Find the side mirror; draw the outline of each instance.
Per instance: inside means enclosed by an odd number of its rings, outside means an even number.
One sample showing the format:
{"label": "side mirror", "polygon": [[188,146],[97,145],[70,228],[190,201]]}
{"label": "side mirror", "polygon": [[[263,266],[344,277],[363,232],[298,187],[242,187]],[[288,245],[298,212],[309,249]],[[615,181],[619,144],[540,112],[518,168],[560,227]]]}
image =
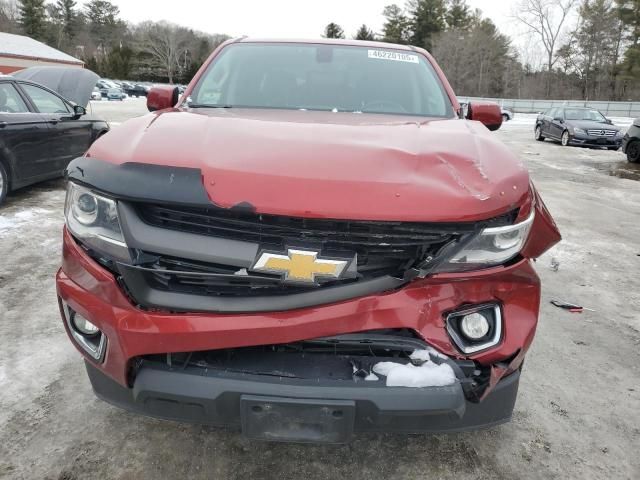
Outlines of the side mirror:
{"label": "side mirror", "polygon": [[78,118],[84,115],[86,115],[87,112],[85,108],[79,105],[74,105],[73,107],[74,117]]}
{"label": "side mirror", "polygon": [[606,117],[605,121],[607,124],[612,125],[613,125],[613,123],[611,119],[607,118]]}
{"label": "side mirror", "polygon": [[147,107],[150,112],[171,108],[175,106],[178,102],[179,96],[179,92],[178,87],[170,86],[158,86],[150,89],[147,96]]}
{"label": "side mirror", "polygon": [[564,123],[564,119],[560,117],[554,117],[554,121],[561,123]]}
{"label": "side mirror", "polygon": [[485,125],[489,130],[493,131],[497,130],[501,127],[503,120],[501,109],[497,103],[481,101],[475,101],[468,104],[467,113],[467,119],[479,121]]}

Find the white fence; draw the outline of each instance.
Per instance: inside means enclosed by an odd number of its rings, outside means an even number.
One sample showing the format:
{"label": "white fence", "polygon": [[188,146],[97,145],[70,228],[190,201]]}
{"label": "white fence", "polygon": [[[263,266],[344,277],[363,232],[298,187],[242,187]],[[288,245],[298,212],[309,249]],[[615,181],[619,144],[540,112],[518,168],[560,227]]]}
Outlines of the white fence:
{"label": "white fence", "polygon": [[640,117],[640,102],[618,102],[596,101],[535,100],[529,99],[504,99],[471,97],[459,97],[460,101],[486,100],[495,102],[506,108],[518,113],[537,113],[542,112],[554,107],[566,106],[583,107],[590,107],[600,111],[607,116],[618,117]]}

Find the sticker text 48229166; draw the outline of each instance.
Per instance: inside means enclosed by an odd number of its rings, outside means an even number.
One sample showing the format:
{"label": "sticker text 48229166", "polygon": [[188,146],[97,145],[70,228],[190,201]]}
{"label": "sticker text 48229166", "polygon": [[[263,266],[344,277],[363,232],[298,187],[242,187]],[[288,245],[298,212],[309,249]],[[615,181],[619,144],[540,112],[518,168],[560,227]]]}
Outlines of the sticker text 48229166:
{"label": "sticker text 48229166", "polygon": [[369,49],[368,52],[368,57],[374,59],[397,61],[411,63],[419,63],[419,59],[417,55],[411,54],[407,54],[395,51],[379,50],[373,50]]}

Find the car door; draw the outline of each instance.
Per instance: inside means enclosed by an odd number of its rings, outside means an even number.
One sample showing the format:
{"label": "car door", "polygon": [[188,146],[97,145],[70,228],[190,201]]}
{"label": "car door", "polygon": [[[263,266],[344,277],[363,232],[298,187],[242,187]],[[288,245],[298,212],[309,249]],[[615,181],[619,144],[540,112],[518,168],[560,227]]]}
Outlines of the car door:
{"label": "car door", "polygon": [[13,81],[0,81],[0,156],[7,164],[12,173],[12,182],[14,187],[28,184],[33,179],[47,176],[53,169],[48,160],[49,143],[51,133],[43,116],[35,111]]}
{"label": "car door", "polygon": [[552,117],[550,117],[554,109],[550,109],[546,111],[540,116],[540,125],[542,134],[544,135],[548,134],[549,126],[551,118]]}
{"label": "car door", "polygon": [[560,139],[565,128],[564,123],[564,108],[555,108],[552,116],[549,131],[550,136],[555,138]]}
{"label": "car door", "polygon": [[73,108],[66,100],[54,93],[38,85],[27,83],[20,83],[21,88],[29,98],[37,111],[45,118],[52,133],[51,154],[55,169],[62,172],[71,160],[85,153],[91,144],[92,136],[92,128],[91,121],[86,117],[78,116],[73,113]]}

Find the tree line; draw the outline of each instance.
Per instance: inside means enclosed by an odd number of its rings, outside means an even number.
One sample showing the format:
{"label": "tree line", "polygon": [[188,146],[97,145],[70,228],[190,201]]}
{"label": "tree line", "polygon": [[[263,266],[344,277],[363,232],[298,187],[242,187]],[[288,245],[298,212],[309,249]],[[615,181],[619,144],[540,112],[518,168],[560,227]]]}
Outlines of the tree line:
{"label": "tree line", "polygon": [[[385,21],[381,32],[375,34],[364,24],[352,38],[362,40],[375,40],[424,47],[434,55],[455,89],[460,95],[514,98],[608,100],[637,100],[640,93],[640,0],[519,0],[512,16],[515,23],[521,26],[527,36],[527,45],[519,51],[508,36],[501,33],[491,19],[484,18],[480,10],[472,10],[465,0],[408,0],[404,5],[392,4],[383,9]],[[323,36],[330,38],[345,38],[344,32],[338,23],[331,22],[325,29]],[[540,53],[545,59],[537,65],[530,52]]]}
{"label": "tree line", "polygon": [[0,0],[0,31],[27,35],[84,61],[87,67],[103,77],[122,79],[176,83],[187,83],[210,54],[213,49],[229,37],[225,35],[204,33],[166,22],[154,22],[148,21],[137,24],[127,23],[120,18],[119,8],[107,0],[90,0],[80,7],[75,0],[57,0],[48,3],[44,0]]}
{"label": "tree line", "polygon": [[[465,0],[408,0],[404,3],[385,6],[383,30],[377,33],[364,24],[352,36],[358,40],[375,40],[423,47],[433,53],[459,95],[517,98],[610,100],[637,99],[640,93],[640,0],[518,0],[512,21],[521,26],[528,36],[526,47],[520,49],[478,10],[472,10]],[[229,37],[219,34],[209,34],[166,22],[128,23],[121,19],[118,7],[107,0],[89,0],[82,7],[72,0],[0,0],[0,31],[27,35],[84,60],[86,65],[102,77],[187,83],[213,49]],[[345,38],[345,33],[339,23],[332,22],[326,26],[323,36],[329,38]]]}

